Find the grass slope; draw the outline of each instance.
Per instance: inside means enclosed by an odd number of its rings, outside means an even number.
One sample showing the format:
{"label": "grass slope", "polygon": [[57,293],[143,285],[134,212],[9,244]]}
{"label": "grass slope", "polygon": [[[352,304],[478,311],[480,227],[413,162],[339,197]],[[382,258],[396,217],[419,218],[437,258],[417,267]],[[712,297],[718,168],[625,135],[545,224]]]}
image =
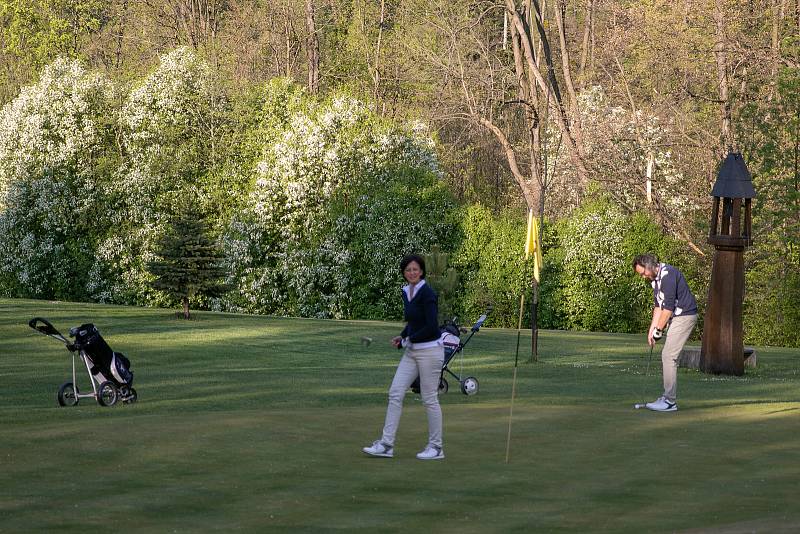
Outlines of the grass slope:
{"label": "grass slope", "polygon": [[[679,412],[665,415],[631,408],[633,404],[660,394],[660,364],[656,361],[646,378],[647,350],[643,336],[544,331],[540,338],[541,362],[519,365],[509,464],[505,460],[516,331],[485,328],[469,342],[464,359],[451,367],[480,379],[480,394],[466,398],[451,381],[451,392],[442,396],[446,461],[420,463],[413,456],[426,442],[425,411],[409,393],[393,460],[370,459],[359,451],[379,435],[385,411],[386,391],[399,355],[387,342],[400,325],[359,321],[326,321],[202,313],[187,323],[166,310],[0,299],[0,444],[0,532],[123,530],[144,532],[248,531],[253,532],[411,531],[464,532],[676,532],[796,532],[800,527],[797,484],[800,480],[800,397],[797,349],[758,348],[759,367],[740,378],[715,377],[688,370],[679,371]],[[42,315],[63,331],[82,322],[95,322],[111,346],[132,359],[139,404],[104,408],[84,398],[76,408],[58,408],[55,397],[58,386],[71,375],[70,358],[64,346],[29,329],[28,319]],[[364,335],[376,340],[368,347],[359,342]],[[84,371],[77,383],[89,387]]]}

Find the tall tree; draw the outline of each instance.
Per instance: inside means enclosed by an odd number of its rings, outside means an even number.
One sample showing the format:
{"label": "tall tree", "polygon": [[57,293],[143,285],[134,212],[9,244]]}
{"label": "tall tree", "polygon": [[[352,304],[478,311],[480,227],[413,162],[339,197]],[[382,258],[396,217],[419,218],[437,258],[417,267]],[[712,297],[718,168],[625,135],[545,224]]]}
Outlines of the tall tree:
{"label": "tall tree", "polygon": [[311,94],[317,94],[319,90],[319,39],[317,33],[315,18],[315,8],[313,0],[306,0],[305,8],[307,37],[306,44],[306,50],[308,61],[308,77],[307,88]]}

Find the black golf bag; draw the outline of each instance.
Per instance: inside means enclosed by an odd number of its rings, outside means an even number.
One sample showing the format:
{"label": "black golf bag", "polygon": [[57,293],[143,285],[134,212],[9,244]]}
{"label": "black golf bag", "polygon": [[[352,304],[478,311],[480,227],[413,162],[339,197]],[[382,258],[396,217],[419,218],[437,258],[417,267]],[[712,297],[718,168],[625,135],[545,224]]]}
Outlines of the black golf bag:
{"label": "black golf bag", "polygon": [[[439,394],[447,393],[449,389],[449,384],[444,374],[447,373],[458,381],[461,391],[466,395],[475,395],[478,391],[479,385],[477,379],[471,376],[463,378],[452,371],[449,367],[449,365],[455,356],[462,353],[463,349],[467,344],[475,333],[479,330],[486,319],[486,314],[483,314],[471,329],[470,334],[463,342],[460,337],[461,333],[461,329],[457,322],[456,317],[448,321],[440,327],[441,336],[440,340],[443,346],[444,358],[438,389]],[[410,388],[415,393],[420,393],[420,380],[418,376]]]}
{"label": "black golf bag", "polygon": [[91,364],[90,373],[100,381],[109,380],[115,383],[118,387],[131,386],[133,381],[133,373],[130,369],[130,362],[124,354],[114,352],[100,334],[96,327],[91,322],[71,329],[70,334],[75,337],[74,346],[76,350],[82,350],[89,359]]}

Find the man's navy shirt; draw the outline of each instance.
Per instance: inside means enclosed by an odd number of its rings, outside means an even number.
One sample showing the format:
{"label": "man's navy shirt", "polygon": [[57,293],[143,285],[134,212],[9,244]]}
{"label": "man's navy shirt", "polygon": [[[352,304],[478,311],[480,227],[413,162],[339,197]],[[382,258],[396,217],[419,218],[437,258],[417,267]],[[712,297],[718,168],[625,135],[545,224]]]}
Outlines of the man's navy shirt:
{"label": "man's navy shirt", "polygon": [[655,280],[651,282],[653,289],[655,305],[660,308],[672,311],[674,316],[685,316],[697,314],[697,306],[695,298],[690,289],[683,274],[676,267],[663,263],[661,263]]}

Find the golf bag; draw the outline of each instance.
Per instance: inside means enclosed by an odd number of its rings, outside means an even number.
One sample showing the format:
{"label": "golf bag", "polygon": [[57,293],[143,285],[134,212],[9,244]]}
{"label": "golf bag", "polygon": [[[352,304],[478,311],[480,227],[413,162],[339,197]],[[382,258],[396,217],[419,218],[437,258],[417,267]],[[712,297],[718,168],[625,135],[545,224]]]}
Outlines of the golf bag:
{"label": "golf bag", "polygon": [[[455,373],[449,368],[449,364],[457,354],[461,353],[474,334],[480,329],[488,315],[482,314],[470,330],[470,335],[462,342],[460,337],[461,333],[461,329],[457,322],[456,317],[448,321],[440,328],[441,334],[440,341],[442,342],[444,353],[444,359],[440,377],[438,390],[439,394],[447,393],[449,389],[449,384],[444,374],[447,373],[458,381],[462,393],[469,396],[474,395],[478,392],[479,385],[478,380],[474,377],[470,376],[463,378]],[[416,393],[420,393],[420,381],[418,376],[411,386],[412,391]]]}
{"label": "golf bag", "polygon": [[132,385],[133,379],[133,373],[130,369],[130,361],[124,354],[114,352],[100,334],[96,327],[91,322],[71,329],[70,334],[74,334],[75,339],[74,344],[75,349],[84,351],[91,364],[90,373],[100,382],[107,380],[114,382],[119,387]]}

